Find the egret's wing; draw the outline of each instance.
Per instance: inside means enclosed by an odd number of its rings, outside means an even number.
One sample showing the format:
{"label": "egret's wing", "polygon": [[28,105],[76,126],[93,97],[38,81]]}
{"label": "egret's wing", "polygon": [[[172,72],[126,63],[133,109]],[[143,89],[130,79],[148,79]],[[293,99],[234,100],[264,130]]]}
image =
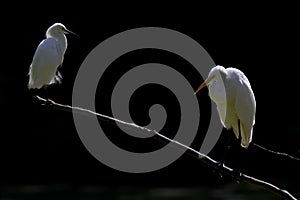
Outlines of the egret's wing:
{"label": "egret's wing", "polygon": [[33,58],[32,64],[31,64],[29,73],[30,79],[29,84],[29,88],[41,88],[44,84],[49,84],[54,77],[58,66],[61,64],[60,61],[60,57],[57,50],[57,43],[55,39],[51,38],[47,38],[41,42],[37,48]]}
{"label": "egret's wing", "polygon": [[227,127],[225,123],[226,111],[226,104],[217,104],[217,109],[221,123],[223,126],[223,127],[227,128],[231,128],[229,127]]}
{"label": "egret's wing", "polygon": [[236,91],[235,108],[237,116],[240,121],[240,125],[242,140],[242,146],[247,147],[251,141],[252,139],[252,132],[253,126],[255,122],[256,104],[255,98],[249,82],[247,78],[244,74],[241,74],[239,78],[239,84],[236,84]]}
{"label": "egret's wing", "polygon": [[[250,124],[252,125],[256,124],[255,123],[256,103],[254,94],[251,87],[250,83],[247,78],[248,77],[242,76],[242,78],[240,80],[242,84],[238,86],[237,91],[237,97],[236,101],[237,101],[236,107],[243,112],[238,114],[245,118],[249,118],[249,121],[253,122]],[[243,115],[246,115],[247,114],[245,113],[248,113],[247,117]]]}

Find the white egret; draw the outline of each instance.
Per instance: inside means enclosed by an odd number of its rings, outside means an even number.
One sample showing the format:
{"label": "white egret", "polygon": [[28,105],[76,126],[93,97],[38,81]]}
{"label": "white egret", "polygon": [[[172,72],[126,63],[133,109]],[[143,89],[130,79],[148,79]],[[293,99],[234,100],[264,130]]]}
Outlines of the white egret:
{"label": "white egret", "polygon": [[[234,68],[225,68],[221,66],[216,66],[210,70],[208,77],[199,87],[194,94],[197,94],[197,92],[206,86],[208,86],[209,94],[210,98],[214,101],[217,106],[217,110],[222,124],[227,130],[232,129],[234,133],[235,137],[241,141],[242,153],[248,147],[252,140],[253,131],[253,127],[255,123],[256,103],[253,91],[252,91],[250,83],[247,78],[242,71]],[[231,136],[228,136],[229,139],[224,152],[221,160],[218,165],[219,167],[223,166],[226,154],[230,144],[229,143]],[[240,164],[238,161],[238,168],[233,171],[238,175],[241,175],[239,168],[240,168]],[[241,159],[241,155],[239,152],[239,159]]]}
{"label": "white egret", "polygon": [[65,52],[67,48],[67,40],[65,34],[71,33],[75,35],[78,35],[67,29],[62,23],[56,23],[50,26],[46,32],[46,38],[38,46],[33,57],[32,64],[31,62],[29,73],[29,78],[28,89],[39,89],[45,86],[55,83],[61,83],[61,75],[57,69],[62,65],[64,57]]}
{"label": "white egret", "polygon": [[209,94],[210,98],[216,103],[220,119],[223,126],[227,129],[232,129],[237,139],[241,138],[241,147],[247,148],[252,140],[253,131],[253,127],[255,123],[256,103],[254,94],[251,88],[250,83],[247,78],[242,71],[235,68],[225,68],[221,66],[216,66],[210,70],[208,77],[199,87],[195,92],[195,94],[204,87],[208,85]]}

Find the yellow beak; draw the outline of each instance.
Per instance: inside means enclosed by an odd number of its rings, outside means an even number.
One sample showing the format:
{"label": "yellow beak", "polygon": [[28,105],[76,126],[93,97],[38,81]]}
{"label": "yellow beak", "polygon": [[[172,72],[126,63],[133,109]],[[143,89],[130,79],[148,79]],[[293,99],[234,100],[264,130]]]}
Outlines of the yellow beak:
{"label": "yellow beak", "polygon": [[207,85],[212,79],[212,77],[211,77],[207,79],[199,86],[199,87],[194,93],[195,96],[200,90],[206,86],[207,86]]}
{"label": "yellow beak", "polygon": [[194,93],[195,96],[200,90],[206,86],[207,86],[205,80]]}

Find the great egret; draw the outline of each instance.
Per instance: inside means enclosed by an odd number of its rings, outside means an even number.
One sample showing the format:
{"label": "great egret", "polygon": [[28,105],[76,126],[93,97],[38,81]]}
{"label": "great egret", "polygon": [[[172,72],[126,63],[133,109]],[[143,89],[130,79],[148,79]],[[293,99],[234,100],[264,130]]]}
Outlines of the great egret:
{"label": "great egret", "polygon": [[31,62],[29,73],[29,78],[28,89],[39,89],[45,86],[55,83],[60,83],[62,77],[58,70],[57,71],[58,67],[62,65],[64,57],[65,52],[67,48],[67,40],[65,34],[71,33],[77,36],[78,35],[67,29],[63,24],[59,23],[55,23],[51,26],[50,26],[46,32],[46,38],[38,46],[33,57],[32,64]]}
{"label": "great egret", "polygon": [[221,66],[216,66],[210,70],[208,77],[199,87],[195,92],[195,94],[204,87],[208,86],[210,98],[216,103],[219,116],[223,126],[227,129],[232,129],[237,139],[241,138],[241,147],[247,148],[252,140],[253,131],[253,127],[255,123],[256,103],[254,94],[251,88],[250,83],[247,78],[242,71],[235,68],[225,68]]}
{"label": "great egret", "polygon": [[[197,94],[197,92],[206,86],[208,86],[209,94],[210,98],[216,103],[220,119],[223,126],[227,129],[232,129],[236,138],[241,140],[242,149],[247,149],[252,140],[253,128],[255,123],[256,103],[254,94],[251,88],[250,83],[247,78],[242,71],[234,68],[225,68],[221,66],[216,66],[210,70],[208,77],[199,87],[194,94]],[[217,166],[223,166],[224,160],[225,160],[226,152],[229,147],[229,139],[221,160]],[[240,175],[240,171],[239,170],[240,166],[238,164],[238,169],[235,169],[235,172]],[[240,152],[239,154],[239,160],[241,157]]]}

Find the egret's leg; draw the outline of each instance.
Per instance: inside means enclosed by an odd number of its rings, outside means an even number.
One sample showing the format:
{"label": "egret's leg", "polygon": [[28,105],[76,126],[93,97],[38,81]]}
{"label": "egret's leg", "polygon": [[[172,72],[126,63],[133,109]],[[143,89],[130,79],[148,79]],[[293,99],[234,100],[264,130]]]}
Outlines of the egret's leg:
{"label": "egret's leg", "polygon": [[232,133],[228,134],[228,136],[225,146],[221,159],[219,162],[219,167],[223,167],[224,164],[226,159],[227,154],[231,147],[233,143],[235,138],[234,139],[234,134],[235,133],[231,134]]}
{"label": "egret's leg", "polygon": [[[217,165],[219,177],[220,176],[222,179],[223,175],[223,173],[222,175],[221,170],[224,166],[224,165],[228,152],[230,149],[235,139],[235,134],[234,136],[233,130],[228,130],[227,129],[228,134],[226,135],[228,136],[226,141],[222,155],[220,160]],[[230,132],[232,131],[232,133]]]}
{"label": "egret's leg", "polygon": [[49,95],[48,88],[46,84],[43,88],[45,96],[45,99],[48,100],[49,98],[48,99]]}
{"label": "egret's leg", "polygon": [[235,177],[240,176],[241,176],[241,164],[242,158],[243,158],[246,151],[246,149],[240,145],[241,141],[241,136],[240,121],[238,121],[238,127],[239,135],[239,139],[238,141],[239,143],[237,151],[236,168],[235,166],[234,171]]}
{"label": "egret's leg", "polygon": [[44,104],[42,105],[49,106],[51,103],[51,99],[49,97],[49,93],[47,85],[46,84],[43,88],[45,97],[44,97],[46,100]]}
{"label": "egret's leg", "polygon": [[236,169],[237,173],[241,174],[241,170],[243,166],[243,161],[246,156],[247,152],[247,149],[241,146],[240,145],[238,153]]}

